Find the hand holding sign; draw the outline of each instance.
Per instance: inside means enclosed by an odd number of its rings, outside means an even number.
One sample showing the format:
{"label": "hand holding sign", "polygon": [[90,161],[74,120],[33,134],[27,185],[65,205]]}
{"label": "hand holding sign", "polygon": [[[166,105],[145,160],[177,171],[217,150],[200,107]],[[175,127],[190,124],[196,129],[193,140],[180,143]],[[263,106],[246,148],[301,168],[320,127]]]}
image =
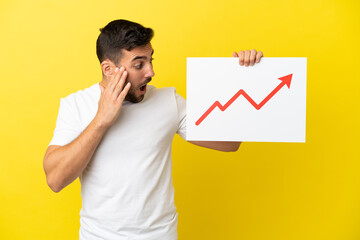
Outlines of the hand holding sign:
{"label": "hand holding sign", "polygon": [[259,63],[261,58],[263,57],[263,55],[262,51],[257,52],[255,49],[251,49],[253,50],[240,51],[239,54],[237,52],[233,52],[233,57],[238,57],[239,59],[239,63],[242,67],[242,65],[249,66],[249,65],[252,66],[256,63]]}

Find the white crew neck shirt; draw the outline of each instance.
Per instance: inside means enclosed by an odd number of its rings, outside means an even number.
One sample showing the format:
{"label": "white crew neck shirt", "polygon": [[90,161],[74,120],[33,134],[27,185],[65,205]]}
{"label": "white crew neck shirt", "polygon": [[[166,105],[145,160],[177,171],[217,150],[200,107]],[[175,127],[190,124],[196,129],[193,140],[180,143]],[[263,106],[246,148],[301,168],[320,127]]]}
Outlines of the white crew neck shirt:
{"label": "white crew neck shirt", "polygon": [[[174,191],[172,183],[172,173],[171,150],[172,142],[175,132],[185,139],[186,100],[176,93],[174,88],[164,88],[158,89],[153,86],[148,85],[144,99],[139,103],[124,102],[120,114],[117,119],[104,136],[89,163],[79,178],[81,183],[82,208],[80,212],[80,221],[81,225],[79,233],[80,240],[106,239],[113,240],[132,239],[177,240],[177,215],[174,203]],[[53,138],[49,145],[65,145],[73,141],[88,125],[96,115],[100,96],[100,89],[98,83],[88,88],[74,93],[60,100],[60,107]]]}

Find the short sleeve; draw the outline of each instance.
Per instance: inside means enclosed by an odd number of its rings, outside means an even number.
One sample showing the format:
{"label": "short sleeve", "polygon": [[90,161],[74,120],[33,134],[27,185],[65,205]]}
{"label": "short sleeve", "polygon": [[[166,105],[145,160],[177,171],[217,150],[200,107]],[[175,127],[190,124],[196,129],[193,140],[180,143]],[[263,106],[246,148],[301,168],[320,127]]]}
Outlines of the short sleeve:
{"label": "short sleeve", "polygon": [[49,145],[58,145],[63,146],[70,143],[80,135],[81,131],[80,125],[78,120],[76,116],[76,112],[73,111],[68,101],[65,101],[68,99],[61,99],[60,101],[60,105],[57,119],[53,137]]}
{"label": "short sleeve", "polygon": [[186,101],[183,97],[176,93],[175,94],[176,101],[177,105],[178,119],[178,128],[176,133],[180,135],[185,141],[186,139]]}

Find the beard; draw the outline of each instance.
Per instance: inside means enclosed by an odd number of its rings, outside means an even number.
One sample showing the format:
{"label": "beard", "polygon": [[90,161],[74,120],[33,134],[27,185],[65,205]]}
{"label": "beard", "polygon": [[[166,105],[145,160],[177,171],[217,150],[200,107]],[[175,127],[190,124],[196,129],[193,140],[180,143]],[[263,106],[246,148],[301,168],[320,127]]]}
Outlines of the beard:
{"label": "beard", "polygon": [[144,97],[144,95],[141,95],[137,97],[134,92],[131,92],[131,88],[124,99],[133,103],[138,103],[142,101]]}
{"label": "beard", "polygon": [[[142,95],[136,96],[136,92],[140,90],[141,86],[145,85],[143,84],[148,84],[151,80],[151,78],[147,78],[145,82],[140,84],[134,87],[132,83],[131,86],[125,98],[125,100],[129,101],[133,103],[138,103],[142,101],[144,99],[145,95]],[[124,86],[125,87],[128,82],[128,80],[126,80]]]}

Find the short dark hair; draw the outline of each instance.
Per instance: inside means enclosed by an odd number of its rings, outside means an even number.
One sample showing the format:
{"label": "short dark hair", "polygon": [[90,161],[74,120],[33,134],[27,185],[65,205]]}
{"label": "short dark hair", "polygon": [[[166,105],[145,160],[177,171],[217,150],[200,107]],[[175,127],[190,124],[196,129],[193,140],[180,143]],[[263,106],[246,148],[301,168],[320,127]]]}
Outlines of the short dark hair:
{"label": "short dark hair", "polygon": [[120,19],[109,22],[105,27],[100,29],[100,34],[97,40],[96,45],[96,50],[98,58],[100,63],[105,60],[108,59],[117,64],[121,58],[121,50],[125,49],[129,51],[136,47],[145,45],[149,43],[153,37],[154,33],[151,28],[146,28],[141,25],[137,23],[126,20]]}

